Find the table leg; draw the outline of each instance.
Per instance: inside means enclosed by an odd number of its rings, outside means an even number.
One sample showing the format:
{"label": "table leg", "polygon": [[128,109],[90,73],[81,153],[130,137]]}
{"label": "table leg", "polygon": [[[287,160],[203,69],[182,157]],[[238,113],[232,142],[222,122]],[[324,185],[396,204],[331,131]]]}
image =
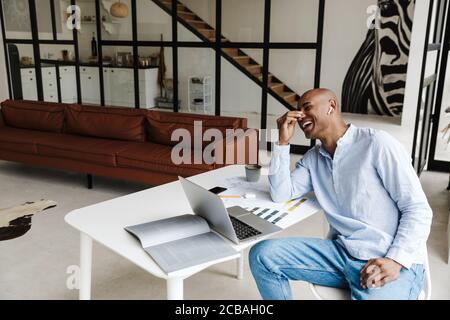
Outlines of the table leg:
{"label": "table leg", "polygon": [[85,234],[81,232],[80,245],[80,271],[79,294],[79,300],[91,300],[91,280],[92,258],[92,238]]}
{"label": "table leg", "polygon": [[238,280],[242,280],[243,279],[244,269],[244,253],[242,252],[241,251],[240,256],[237,260],[237,273],[236,277]]}
{"label": "table leg", "polygon": [[167,299],[170,300],[183,300],[183,279],[181,278],[170,278],[168,279],[167,280]]}

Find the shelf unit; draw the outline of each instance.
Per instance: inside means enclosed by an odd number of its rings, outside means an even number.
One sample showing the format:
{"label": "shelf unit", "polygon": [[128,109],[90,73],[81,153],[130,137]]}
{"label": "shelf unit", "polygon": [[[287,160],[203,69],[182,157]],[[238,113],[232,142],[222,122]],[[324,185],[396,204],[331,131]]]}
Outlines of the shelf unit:
{"label": "shelf unit", "polygon": [[194,111],[202,110],[206,114],[212,110],[212,77],[210,76],[199,77],[195,76],[190,76],[188,79],[188,108],[189,112]]}

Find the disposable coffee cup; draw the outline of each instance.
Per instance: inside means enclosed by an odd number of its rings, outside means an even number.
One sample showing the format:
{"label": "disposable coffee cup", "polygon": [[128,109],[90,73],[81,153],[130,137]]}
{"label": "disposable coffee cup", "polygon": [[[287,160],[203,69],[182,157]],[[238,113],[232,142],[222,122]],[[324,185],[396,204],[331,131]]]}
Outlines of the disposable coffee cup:
{"label": "disposable coffee cup", "polygon": [[261,166],[256,164],[252,164],[254,165],[246,165],[245,168],[246,176],[246,180],[249,182],[256,182],[260,179],[261,173]]}

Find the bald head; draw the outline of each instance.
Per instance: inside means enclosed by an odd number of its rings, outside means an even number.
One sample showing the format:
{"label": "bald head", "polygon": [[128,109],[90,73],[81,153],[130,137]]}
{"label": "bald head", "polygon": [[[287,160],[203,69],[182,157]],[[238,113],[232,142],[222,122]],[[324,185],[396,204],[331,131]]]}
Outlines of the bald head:
{"label": "bald head", "polygon": [[338,108],[338,100],[335,93],[329,89],[321,88],[317,88],[306,91],[299,100],[298,109],[301,119],[299,123],[307,138],[316,139],[320,139],[332,135],[335,130],[343,127],[343,121]]}
{"label": "bald head", "polygon": [[334,100],[334,102],[336,106],[336,112],[338,112],[338,100],[336,95],[332,90],[325,88],[315,88],[307,91],[303,94],[299,100],[299,104],[298,107],[299,109],[303,106],[309,103],[313,100],[328,100],[326,101]]}

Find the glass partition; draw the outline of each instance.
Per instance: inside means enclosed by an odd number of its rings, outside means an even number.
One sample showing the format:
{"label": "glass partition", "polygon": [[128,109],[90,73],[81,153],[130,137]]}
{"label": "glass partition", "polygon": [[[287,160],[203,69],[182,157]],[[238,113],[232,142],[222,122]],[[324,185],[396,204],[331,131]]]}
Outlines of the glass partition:
{"label": "glass partition", "polygon": [[[181,102],[180,108],[180,112],[199,113],[214,115],[215,111],[215,50],[208,48],[178,48],[178,76],[179,82],[178,91],[178,95]],[[192,63],[195,59],[199,63]]]}
{"label": "glass partition", "polygon": [[5,31],[6,38],[11,39],[32,39],[29,4],[28,0],[2,0],[1,3],[3,11],[4,19]]}

